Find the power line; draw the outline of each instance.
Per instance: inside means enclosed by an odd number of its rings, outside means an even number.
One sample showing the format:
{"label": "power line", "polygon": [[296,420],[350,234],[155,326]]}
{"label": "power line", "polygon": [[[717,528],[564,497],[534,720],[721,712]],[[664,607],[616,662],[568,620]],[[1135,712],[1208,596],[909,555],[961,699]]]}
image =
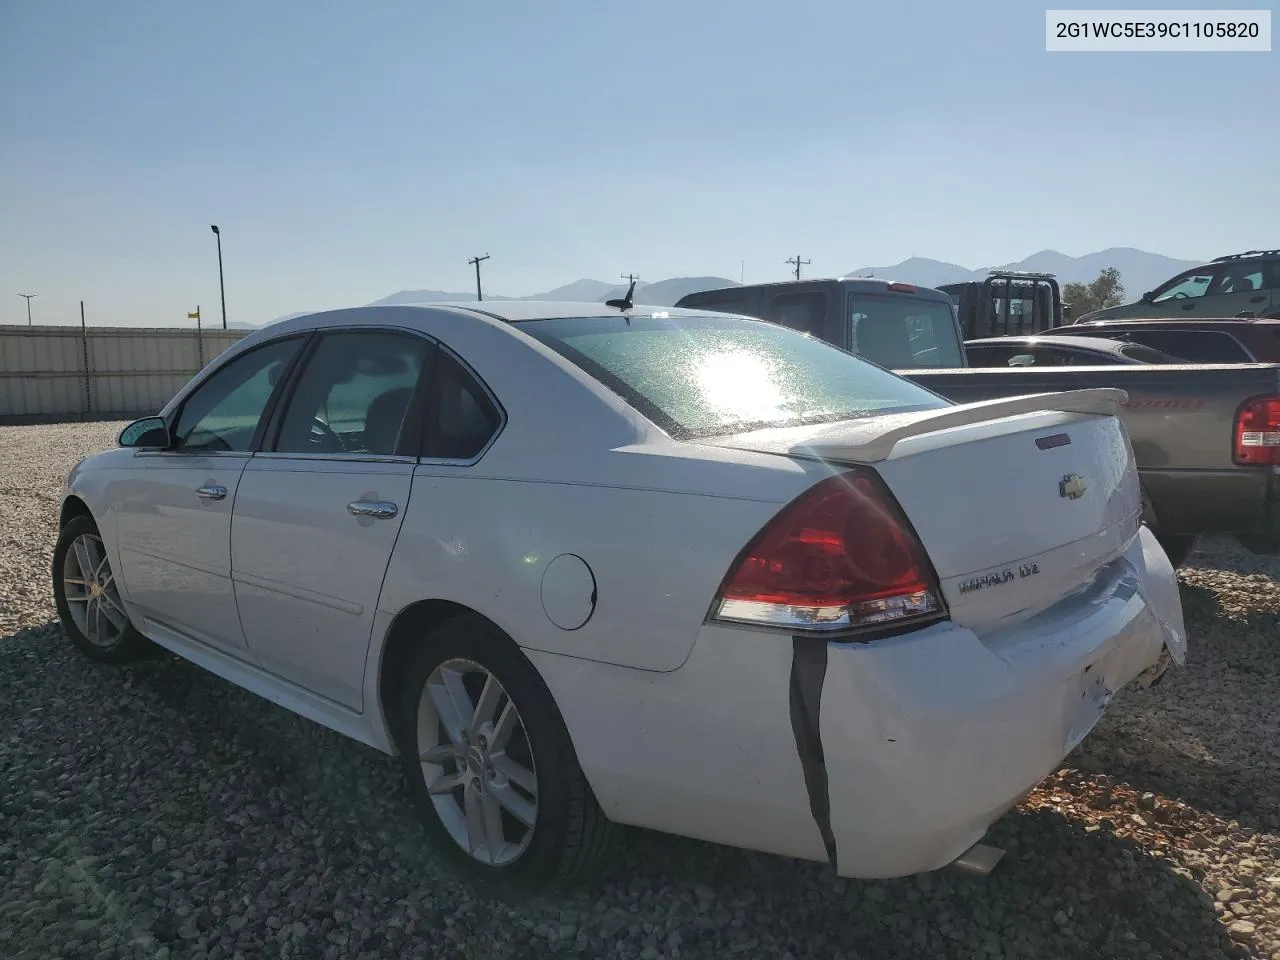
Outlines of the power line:
{"label": "power line", "polygon": [[30,300],[38,296],[38,294],[18,294],[18,296],[26,298],[27,304],[28,322],[28,326],[32,325],[31,309]]}
{"label": "power line", "polygon": [[480,265],[481,262],[490,258],[489,254],[472,258],[467,261],[469,265],[475,265],[476,281],[477,301],[482,301],[482,295]]}
{"label": "power line", "polygon": [[802,260],[799,255],[784,261],[794,267],[794,274],[796,281],[800,280],[800,270],[802,265],[807,265],[811,264],[812,260]]}

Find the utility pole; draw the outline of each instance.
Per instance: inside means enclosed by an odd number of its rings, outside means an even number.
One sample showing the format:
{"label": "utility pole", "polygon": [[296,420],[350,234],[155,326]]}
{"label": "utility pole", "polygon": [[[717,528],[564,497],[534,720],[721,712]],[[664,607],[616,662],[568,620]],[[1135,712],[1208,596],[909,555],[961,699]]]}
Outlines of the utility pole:
{"label": "utility pole", "polygon": [[794,266],[794,275],[797,282],[800,278],[800,272],[801,266],[811,264],[812,260],[802,260],[799,255],[788,259],[784,262]]}
{"label": "utility pole", "polygon": [[37,297],[39,294],[18,294],[18,296],[26,298],[27,303],[28,323],[29,328],[32,324],[31,309],[30,303],[31,299]]}
{"label": "utility pole", "polygon": [[222,315],[222,328],[227,330],[227,323],[225,303],[225,288],[223,276],[223,263],[221,247],[221,236],[219,227],[216,225],[211,225],[211,229],[217,238],[217,243],[219,274]]}
{"label": "utility pole", "polygon": [[480,263],[490,258],[490,255],[486,255],[474,257],[468,260],[468,265],[474,265],[476,274],[476,282],[477,300],[482,302],[482,291],[481,282]]}
{"label": "utility pole", "polygon": [[637,275],[631,274],[620,274],[620,278],[626,280],[630,283],[634,283],[640,279]]}

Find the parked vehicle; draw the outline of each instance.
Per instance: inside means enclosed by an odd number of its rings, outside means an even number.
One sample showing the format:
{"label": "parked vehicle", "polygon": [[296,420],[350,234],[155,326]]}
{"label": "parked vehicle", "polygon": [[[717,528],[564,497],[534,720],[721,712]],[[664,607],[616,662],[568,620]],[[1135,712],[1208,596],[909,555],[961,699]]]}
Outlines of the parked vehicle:
{"label": "parked vehicle", "polygon": [[[708,291],[684,297],[679,305],[735,312],[792,325],[889,368],[943,396],[961,403],[1085,387],[1117,387],[1129,394],[1121,414],[1134,448],[1147,504],[1145,518],[1177,565],[1184,561],[1200,534],[1230,533],[1255,552],[1280,552],[1280,382],[1280,365],[1111,365],[1094,367],[967,369],[958,320],[948,326],[942,315],[943,292],[885,280],[839,279],[756,285]],[[778,312],[777,304],[793,305],[791,312]]]}
{"label": "parked vehicle", "polygon": [[1165,318],[1171,315],[1189,318],[1235,316],[1280,317],[1280,250],[1254,251],[1219,257],[1207,264],[1182,273],[1143,295],[1139,301],[1091,312],[1076,318],[1078,323],[1109,319]]}
{"label": "parked vehicle", "polygon": [[1140,344],[1177,357],[1185,362],[1210,363],[1280,362],[1280,319],[1211,318],[1192,320],[1173,319],[1153,320],[1105,320],[1065,326],[1053,331],[1056,337],[1102,337],[1127,343]]}
{"label": "parked vehicle", "polygon": [[1090,366],[1120,364],[1181,363],[1186,362],[1141,344],[1088,336],[1066,337],[1048,335],[1044,336],[1013,336],[993,337],[966,341],[964,345],[968,366],[977,368],[1034,366],[1041,367]]}
{"label": "parked vehicle", "polygon": [[1088,734],[1116,690],[1157,679],[1186,649],[1174,571],[1140,517],[1139,480],[1110,389],[957,406],[855,356],[771,323],[707,313],[622,307],[517,302],[361,308],[297,317],[251,333],[180,391],[159,414],[126,427],[118,448],[84,459],[68,477],[53,565],[53,596],[70,641],[94,660],[128,661],[152,641],[237,684],[386,753],[399,753],[431,839],[468,877],[540,890],[599,859],[615,821],[831,864],[845,877],[891,877],[936,869],[966,857],[988,828]]}
{"label": "parked vehicle", "polygon": [[1064,309],[1058,284],[1053,274],[1007,271],[992,271],[985,280],[941,285],[937,288],[951,295],[956,302],[964,340],[1005,335],[1034,335],[1064,325]]}

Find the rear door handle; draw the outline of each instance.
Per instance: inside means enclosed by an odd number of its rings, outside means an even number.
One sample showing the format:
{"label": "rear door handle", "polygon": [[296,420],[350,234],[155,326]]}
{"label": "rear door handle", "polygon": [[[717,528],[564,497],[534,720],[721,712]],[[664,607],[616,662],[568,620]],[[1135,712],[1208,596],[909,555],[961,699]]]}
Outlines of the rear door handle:
{"label": "rear door handle", "polygon": [[1182,305],[1181,309],[1185,311],[1191,310],[1195,308],[1195,303],[1188,303]]}
{"label": "rear door handle", "polygon": [[1268,299],[1268,297],[1264,295],[1260,295],[1249,298],[1249,303],[1259,303],[1264,301]]}
{"label": "rear door handle", "polygon": [[200,498],[210,500],[221,500],[225,498],[227,494],[227,490],[224,486],[208,485],[197,489],[197,494]]}
{"label": "rear door handle", "polygon": [[395,503],[384,501],[366,501],[362,500],[350,503],[347,508],[348,512],[354,516],[384,519],[396,516],[398,509]]}

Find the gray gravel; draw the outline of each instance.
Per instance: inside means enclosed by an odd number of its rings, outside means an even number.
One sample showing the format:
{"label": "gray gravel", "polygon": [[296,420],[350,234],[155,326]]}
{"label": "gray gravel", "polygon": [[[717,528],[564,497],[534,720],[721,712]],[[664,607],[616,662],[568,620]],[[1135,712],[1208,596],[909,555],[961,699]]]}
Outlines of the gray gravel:
{"label": "gray gravel", "polygon": [[881,884],[838,881],[823,867],[636,831],[629,833],[615,864],[591,888],[524,905],[488,904],[445,876],[425,849],[393,761],[294,716],[168,655],[128,669],[93,665],[73,653],[57,625],[47,585],[59,489],[65,473],[80,456],[113,443],[119,423],[0,428],[0,958],[119,958],[630,957],[861,958],[1280,957],[1280,757],[1278,751],[1280,567],[1215,541],[1194,557],[1182,584],[1193,644],[1191,664],[1153,691],[1124,695],[1083,749],[992,832],[1010,854],[993,876],[981,882],[946,872]]}

